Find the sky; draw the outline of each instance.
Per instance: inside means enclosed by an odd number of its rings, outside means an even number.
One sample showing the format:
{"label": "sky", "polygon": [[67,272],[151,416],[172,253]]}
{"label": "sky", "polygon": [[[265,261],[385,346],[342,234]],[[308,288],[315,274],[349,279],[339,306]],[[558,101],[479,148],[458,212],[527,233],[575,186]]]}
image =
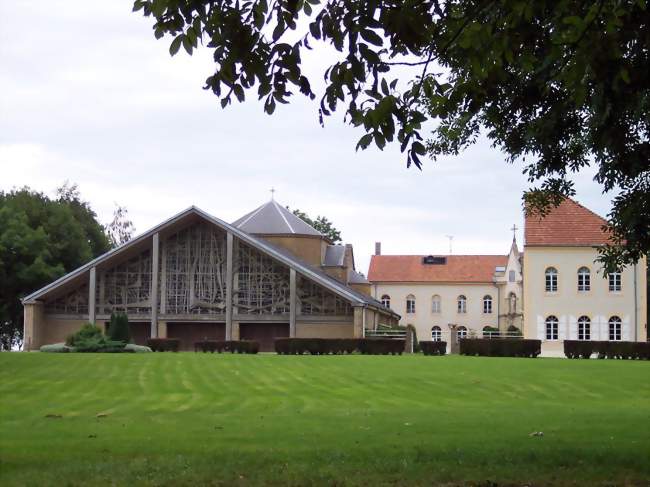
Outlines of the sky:
{"label": "sky", "polygon": [[[366,274],[375,241],[381,241],[383,254],[448,254],[448,235],[453,235],[453,254],[505,254],[509,250],[513,223],[518,226],[517,239],[521,246],[523,233],[522,192],[530,186],[519,165],[509,165],[502,153],[483,139],[460,155],[425,162],[423,169],[407,168],[397,146],[355,152],[355,144],[364,133],[343,123],[340,117],[328,119],[323,129],[318,122],[317,103],[296,96],[290,105],[278,107],[272,117],[265,114],[255,96],[222,110],[216,97],[201,88],[213,69],[208,48],[190,57],[182,51],[172,58],[167,51],[172,38],[154,39],[151,20],[131,11],[131,0],[0,0],[0,191],[26,185],[51,196],[67,180],[78,185],[83,199],[89,201],[102,223],[110,222],[116,204],[126,207],[139,234],[193,204],[226,221],[232,221],[269,200],[274,187],[277,202],[304,211],[311,216],[324,215],[340,230],[345,243],[353,243],[357,269]],[[575,176],[577,201],[604,216],[610,211],[610,199],[593,180],[593,171],[588,169]],[[308,72],[319,78],[331,59],[327,50],[318,50],[304,63]]]}

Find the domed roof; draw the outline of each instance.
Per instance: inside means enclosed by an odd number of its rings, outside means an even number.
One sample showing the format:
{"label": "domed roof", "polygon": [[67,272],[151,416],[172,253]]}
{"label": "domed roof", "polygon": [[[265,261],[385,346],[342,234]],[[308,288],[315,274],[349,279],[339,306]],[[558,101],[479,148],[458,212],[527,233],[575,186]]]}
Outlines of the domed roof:
{"label": "domed roof", "polygon": [[302,235],[324,237],[321,233],[285,208],[274,200],[271,200],[232,223],[233,226],[250,234],[265,235]]}

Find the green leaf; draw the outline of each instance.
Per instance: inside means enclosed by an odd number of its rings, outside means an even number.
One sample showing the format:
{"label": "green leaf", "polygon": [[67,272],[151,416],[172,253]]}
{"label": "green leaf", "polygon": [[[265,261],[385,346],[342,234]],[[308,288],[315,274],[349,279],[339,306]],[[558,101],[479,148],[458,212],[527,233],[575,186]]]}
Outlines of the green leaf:
{"label": "green leaf", "polygon": [[381,46],[383,45],[383,41],[381,37],[375,32],[371,30],[367,29],[360,31],[360,33],[362,38],[368,42],[376,46]]}
{"label": "green leaf", "polygon": [[364,136],[360,138],[356,146],[356,151],[360,148],[362,149],[366,149],[372,141],[373,139],[373,134],[369,133],[364,135]]}
{"label": "green leaf", "polygon": [[185,35],[181,34],[175,38],[172,42],[169,49],[171,56],[174,56],[179,50],[183,40],[184,36]]}

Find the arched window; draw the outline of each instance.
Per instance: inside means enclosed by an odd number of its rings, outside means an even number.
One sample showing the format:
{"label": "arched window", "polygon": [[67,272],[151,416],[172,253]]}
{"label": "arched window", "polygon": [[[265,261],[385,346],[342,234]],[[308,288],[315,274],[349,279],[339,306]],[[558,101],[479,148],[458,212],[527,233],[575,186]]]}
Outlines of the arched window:
{"label": "arched window", "polygon": [[559,327],[559,323],[558,318],[552,315],[547,318],[545,322],[546,328],[546,340],[558,340],[559,332],[558,334]]}
{"label": "arched window", "polygon": [[499,332],[494,329],[494,328],[490,326],[487,326],[483,327],[482,332],[484,338],[491,338],[494,336],[498,336]]}
{"label": "arched window", "polygon": [[618,341],[622,340],[622,321],[618,316],[614,316],[609,319],[609,341]]}
{"label": "arched window", "polygon": [[457,312],[460,313],[466,313],[467,305],[467,300],[465,296],[464,295],[460,295],[457,299]]}
{"label": "arched window", "polygon": [[415,296],[414,296],[410,294],[406,298],[406,313],[409,314],[414,314],[415,312]]}
{"label": "arched window", "polygon": [[489,295],[485,295],[483,298],[483,313],[487,314],[491,314],[492,312],[492,297]]}
{"label": "arched window", "polygon": [[439,295],[434,295],[432,298],[432,312],[435,313],[440,313],[441,311],[441,299]]}
{"label": "arched window", "polygon": [[457,335],[459,339],[464,338],[466,338],[468,333],[467,329],[465,326],[461,326],[457,328]]}
{"label": "arched window", "polygon": [[608,275],[609,283],[609,291],[612,292],[619,292],[622,290],[621,277],[621,273],[619,272],[613,272],[615,273],[611,273]]}
{"label": "arched window", "polygon": [[441,328],[438,326],[433,326],[431,330],[431,333],[432,341],[442,341],[442,335]]}
{"label": "arched window", "polygon": [[581,316],[578,320],[578,340],[590,340],[590,318],[586,316]]}
{"label": "arched window", "polygon": [[514,270],[510,270],[509,273],[509,282],[515,282],[516,278],[516,272]]}
{"label": "arched window", "polygon": [[578,269],[578,291],[581,292],[590,291],[590,270],[586,267],[582,267]]}
{"label": "arched window", "polygon": [[558,274],[557,270],[553,267],[548,267],[545,272],[545,292],[557,292],[558,288]]}
{"label": "arched window", "polygon": [[386,294],[384,294],[383,296],[382,294],[381,301],[382,305],[388,308],[390,308],[390,296]]}
{"label": "arched window", "polygon": [[511,292],[508,297],[509,311],[510,314],[515,314],[517,311],[517,298],[515,293]]}

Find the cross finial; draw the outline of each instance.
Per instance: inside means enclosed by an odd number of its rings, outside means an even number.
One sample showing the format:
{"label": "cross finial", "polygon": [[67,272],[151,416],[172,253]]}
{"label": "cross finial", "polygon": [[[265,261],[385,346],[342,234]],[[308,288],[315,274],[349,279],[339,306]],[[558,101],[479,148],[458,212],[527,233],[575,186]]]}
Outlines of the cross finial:
{"label": "cross finial", "polygon": [[517,228],[516,224],[513,224],[513,227],[509,230],[513,231],[513,240],[516,240],[516,231],[518,230],[518,226]]}
{"label": "cross finial", "polygon": [[276,191],[274,187],[273,187],[270,189],[271,197],[272,202],[274,199],[274,195],[275,191]]}

